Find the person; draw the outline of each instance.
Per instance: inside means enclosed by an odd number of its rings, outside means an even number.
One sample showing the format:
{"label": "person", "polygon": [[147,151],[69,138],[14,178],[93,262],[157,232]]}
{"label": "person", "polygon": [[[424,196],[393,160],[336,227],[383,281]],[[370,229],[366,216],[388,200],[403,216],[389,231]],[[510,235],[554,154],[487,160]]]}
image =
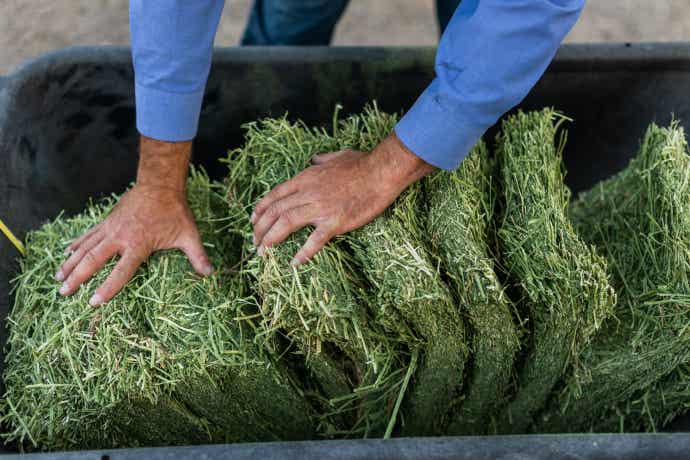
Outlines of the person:
{"label": "person", "polygon": [[[459,1],[439,0],[437,11],[443,31],[435,59],[435,77],[385,140],[370,152],[341,151],[315,156],[314,164],[287,182],[280,184],[259,201],[251,215],[254,243],[260,253],[307,225],[314,227],[303,247],[294,255],[293,264],[306,263],[333,237],[363,226],[383,212],[408,186],[438,168],[454,170],[485,131],[505,113],[521,101],[545,71],[562,40],[577,21],[585,0],[467,0]],[[114,255],[121,257],[89,301],[93,307],[109,300],[129,281],[137,269],[154,251],[173,248],[183,250],[198,274],[209,275],[213,271],[186,201],[185,186],[192,141],[196,133],[202,98],[210,66],[214,38],[224,4],[224,0],[130,0],[130,22],[133,60],[135,72],[136,121],[140,136],[140,155],[135,185],[125,193],[106,219],[69,245],[69,255],[56,274],[62,296],[72,294]],[[256,0],[242,42],[246,45],[327,45],[348,0]]]}

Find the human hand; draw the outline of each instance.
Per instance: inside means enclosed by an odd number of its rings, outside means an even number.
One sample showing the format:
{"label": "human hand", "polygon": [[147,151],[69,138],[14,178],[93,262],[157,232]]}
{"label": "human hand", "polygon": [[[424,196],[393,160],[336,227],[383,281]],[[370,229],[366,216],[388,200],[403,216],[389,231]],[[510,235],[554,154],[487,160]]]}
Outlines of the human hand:
{"label": "human hand", "polygon": [[105,220],[71,243],[68,250],[71,254],[56,273],[56,279],[63,282],[59,292],[63,295],[70,295],[99,270],[115,255],[119,255],[120,259],[106,279],[96,290],[89,303],[93,306],[109,301],[132,277],[140,265],[155,251],[175,248],[183,250],[199,274],[210,275],[213,270],[201,242],[192,213],[187,203],[185,189],[188,162],[191,149],[191,143],[170,144],[142,138],[141,154],[137,183],[125,193]]}
{"label": "human hand", "polygon": [[261,256],[266,247],[271,247],[285,240],[292,233],[308,225],[316,227],[293,259],[292,264],[297,265],[308,261],[334,236],[346,233],[367,224],[379,215],[404,191],[407,186],[433,171],[434,167],[425,162],[410,151],[400,142],[395,134],[391,134],[370,153],[347,150],[318,155],[313,160],[313,165],[291,179],[277,186],[257,204],[251,218],[254,229],[254,242]]}

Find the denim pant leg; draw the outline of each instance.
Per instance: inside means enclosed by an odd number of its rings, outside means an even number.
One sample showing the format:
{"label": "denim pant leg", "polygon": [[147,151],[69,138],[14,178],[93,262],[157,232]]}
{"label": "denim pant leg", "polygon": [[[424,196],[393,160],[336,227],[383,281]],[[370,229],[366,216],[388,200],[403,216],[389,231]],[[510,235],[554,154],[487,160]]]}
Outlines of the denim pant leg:
{"label": "denim pant leg", "polygon": [[462,0],[436,0],[436,9],[440,32],[442,34],[449,22],[452,16]]}
{"label": "denim pant leg", "polygon": [[349,0],[255,0],[241,43],[243,45],[329,45],[335,26],[347,5]]}

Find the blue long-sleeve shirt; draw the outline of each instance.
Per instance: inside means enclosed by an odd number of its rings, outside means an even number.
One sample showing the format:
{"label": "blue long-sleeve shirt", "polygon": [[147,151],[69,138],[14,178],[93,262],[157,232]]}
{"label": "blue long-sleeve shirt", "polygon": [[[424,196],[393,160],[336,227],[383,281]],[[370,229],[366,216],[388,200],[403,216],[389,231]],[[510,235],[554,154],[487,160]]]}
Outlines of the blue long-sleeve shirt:
{"label": "blue long-sleeve shirt", "polygon": [[[575,23],[586,0],[463,0],[440,40],[435,63],[436,77],[395,127],[396,135],[409,149],[428,163],[447,170],[457,167],[484,132],[502,115],[521,101],[545,71],[562,40]],[[146,136],[167,141],[191,140],[196,134],[202,98],[210,66],[214,37],[225,0],[130,0],[130,24],[134,65],[138,131]]]}

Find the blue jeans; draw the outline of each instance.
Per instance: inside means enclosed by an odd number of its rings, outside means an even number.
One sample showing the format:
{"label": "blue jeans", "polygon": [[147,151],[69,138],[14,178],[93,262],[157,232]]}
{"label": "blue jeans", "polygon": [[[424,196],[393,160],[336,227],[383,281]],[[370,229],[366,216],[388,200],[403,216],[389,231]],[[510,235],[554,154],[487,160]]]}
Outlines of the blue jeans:
{"label": "blue jeans", "polygon": [[[336,25],[347,5],[350,0],[255,0],[241,43],[243,45],[329,45]],[[436,0],[436,10],[441,32],[445,28],[461,0]],[[395,14],[394,5],[391,5],[391,14]]]}

